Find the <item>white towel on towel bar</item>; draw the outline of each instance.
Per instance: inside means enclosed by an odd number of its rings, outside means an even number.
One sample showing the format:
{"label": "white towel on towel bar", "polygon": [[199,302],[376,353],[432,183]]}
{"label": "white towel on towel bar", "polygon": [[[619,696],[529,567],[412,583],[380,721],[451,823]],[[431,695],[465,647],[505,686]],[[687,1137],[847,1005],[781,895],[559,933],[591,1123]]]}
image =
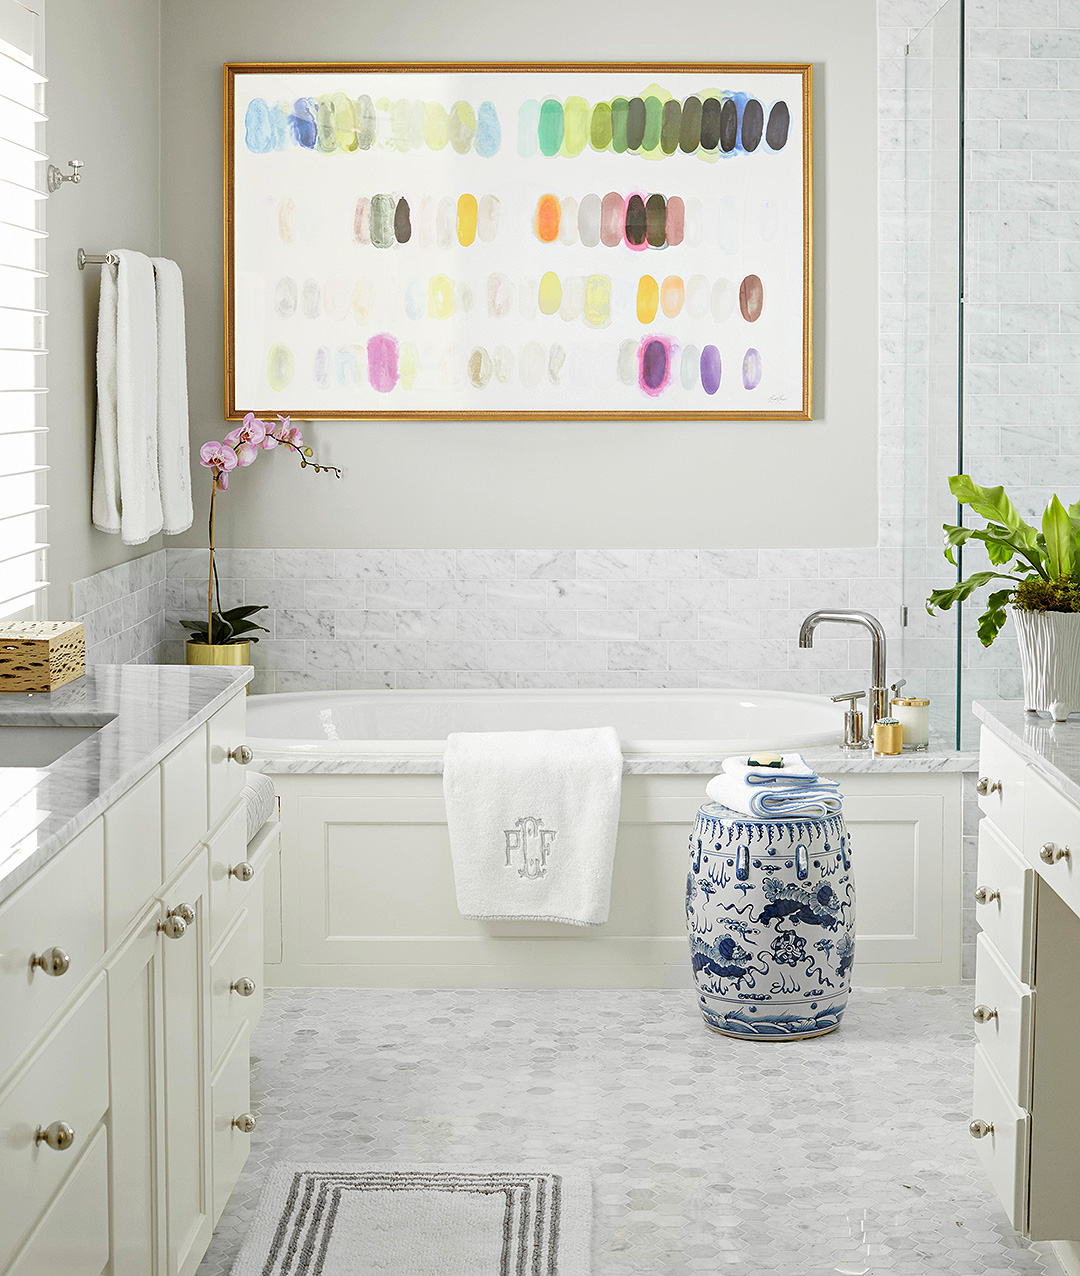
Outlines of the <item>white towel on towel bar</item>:
{"label": "white towel on towel bar", "polygon": [[183,281],[179,267],[173,260],[153,257],[156,288],[157,344],[157,453],[163,532],[171,535],[180,533],[191,526],[193,514],[190,486],[189,429]]}
{"label": "white towel on towel bar", "polygon": [[595,926],[607,921],[621,796],[622,754],[617,733],[611,728],[581,730],[449,734],[445,754],[443,784],[458,904],[463,916],[470,919],[549,921]]}
{"label": "white towel on towel bar", "polygon": [[93,525],[102,531],[119,533],[125,544],[141,544],[162,529],[162,511],[158,472],[157,437],[157,326],[154,268],[149,257],[134,251],[114,250],[120,262],[116,267],[102,266],[99,312],[97,363],[98,402],[92,510]]}

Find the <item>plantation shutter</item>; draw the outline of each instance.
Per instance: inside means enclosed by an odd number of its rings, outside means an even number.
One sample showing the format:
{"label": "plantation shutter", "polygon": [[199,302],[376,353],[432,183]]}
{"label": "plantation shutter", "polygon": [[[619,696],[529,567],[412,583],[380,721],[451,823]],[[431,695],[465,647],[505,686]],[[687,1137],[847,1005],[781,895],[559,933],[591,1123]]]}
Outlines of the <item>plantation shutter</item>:
{"label": "plantation shutter", "polygon": [[17,0],[0,0],[0,618],[37,616],[45,587],[45,407],[45,246],[46,156],[43,152],[45,115],[44,32],[40,15]]}

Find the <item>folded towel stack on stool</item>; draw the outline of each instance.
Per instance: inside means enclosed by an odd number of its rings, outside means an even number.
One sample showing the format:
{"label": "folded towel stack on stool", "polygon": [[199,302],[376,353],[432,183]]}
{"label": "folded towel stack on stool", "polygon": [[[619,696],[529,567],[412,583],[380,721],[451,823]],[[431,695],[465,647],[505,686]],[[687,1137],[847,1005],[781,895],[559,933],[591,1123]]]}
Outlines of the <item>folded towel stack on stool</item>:
{"label": "folded towel stack on stool", "polygon": [[722,772],[709,782],[705,791],[711,799],[732,810],[761,818],[815,817],[821,818],[840,812],[842,804],[837,781],[820,778],[799,754],[730,757],[722,763]]}

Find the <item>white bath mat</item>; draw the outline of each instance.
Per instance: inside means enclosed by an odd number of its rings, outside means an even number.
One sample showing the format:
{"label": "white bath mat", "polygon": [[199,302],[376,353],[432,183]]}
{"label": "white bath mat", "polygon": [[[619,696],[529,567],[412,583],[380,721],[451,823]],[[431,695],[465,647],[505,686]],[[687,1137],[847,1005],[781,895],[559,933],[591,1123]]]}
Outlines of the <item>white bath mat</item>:
{"label": "white bath mat", "polygon": [[592,1213],[591,1180],[583,1171],[459,1169],[444,1166],[284,1163],[272,1168],[232,1276],[437,1276],[589,1276]]}

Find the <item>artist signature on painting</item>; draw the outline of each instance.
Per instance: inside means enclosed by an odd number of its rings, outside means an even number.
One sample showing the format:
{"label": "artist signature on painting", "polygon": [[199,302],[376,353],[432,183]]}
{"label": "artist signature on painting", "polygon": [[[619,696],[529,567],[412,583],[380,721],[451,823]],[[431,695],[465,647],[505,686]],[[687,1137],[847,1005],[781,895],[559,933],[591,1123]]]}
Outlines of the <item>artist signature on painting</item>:
{"label": "artist signature on painting", "polygon": [[770,402],[779,404],[786,402],[787,398],[785,394],[778,393],[770,396]]}

